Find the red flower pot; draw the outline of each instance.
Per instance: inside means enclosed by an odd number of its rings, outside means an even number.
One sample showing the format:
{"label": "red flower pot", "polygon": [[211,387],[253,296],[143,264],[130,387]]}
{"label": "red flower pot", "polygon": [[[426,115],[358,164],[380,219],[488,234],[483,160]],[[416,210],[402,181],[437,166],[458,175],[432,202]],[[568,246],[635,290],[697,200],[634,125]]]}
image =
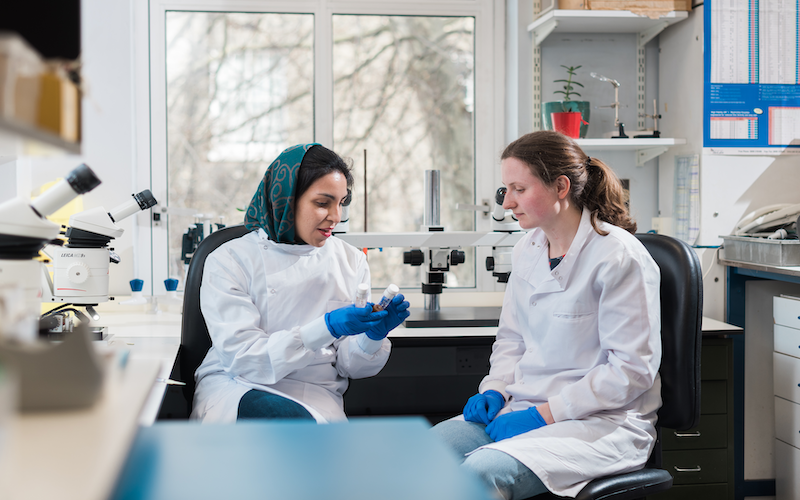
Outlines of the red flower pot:
{"label": "red flower pot", "polygon": [[582,118],[580,112],[552,112],[551,117],[554,130],[576,139],[580,137],[580,130]]}

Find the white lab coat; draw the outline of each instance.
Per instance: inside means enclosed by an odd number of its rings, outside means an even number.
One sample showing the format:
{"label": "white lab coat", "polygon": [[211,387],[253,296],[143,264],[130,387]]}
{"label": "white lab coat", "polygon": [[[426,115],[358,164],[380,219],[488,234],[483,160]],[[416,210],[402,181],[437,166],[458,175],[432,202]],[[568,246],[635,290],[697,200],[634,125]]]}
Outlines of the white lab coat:
{"label": "white lab coat", "polygon": [[659,368],[661,359],[660,324],[660,269],[637,238],[623,229],[604,223],[599,226],[610,234],[602,237],[591,227],[588,211],[584,209],[578,231],[565,257],[554,270],[550,271],[546,236],[539,228],[531,231],[514,247],[511,278],[506,291],[489,373],[480,384],[480,393],[493,388],[502,393],[509,402],[501,413],[519,410],[549,402],[555,423],[487,446],[513,456],[533,471],[554,494],[573,497],[593,478],[640,469],[646,462],[655,441],[656,412],[661,405]]}
{"label": "white lab coat", "polygon": [[352,303],[358,284],[370,282],[369,268],[364,254],[354,247],[333,236],[321,247],[279,244],[269,240],[265,232],[260,229],[222,245],[209,255],[206,261],[200,293],[201,306],[213,345],[195,374],[197,383],[192,416],[206,422],[235,422],[240,399],[249,390],[256,389],[278,394],[300,403],[321,423],[346,420],[342,396],[348,386],[348,379],[368,377],[377,374],[387,362],[391,344],[389,340],[373,341],[363,334],[335,339],[328,331],[324,321],[324,313]]}

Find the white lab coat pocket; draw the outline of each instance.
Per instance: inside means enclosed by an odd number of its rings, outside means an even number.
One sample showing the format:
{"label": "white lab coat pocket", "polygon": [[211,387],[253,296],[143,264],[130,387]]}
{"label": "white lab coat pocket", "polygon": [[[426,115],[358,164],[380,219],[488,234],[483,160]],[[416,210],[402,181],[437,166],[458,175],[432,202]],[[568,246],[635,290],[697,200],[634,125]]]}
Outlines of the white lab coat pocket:
{"label": "white lab coat pocket", "polygon": [[592,366],[596,360],[596,356],[599,348],[598,325],[598,311],[564,310],[559,310],[552,313],[549,333],[544,340],[547,346],[546,351],[554,354],[558,352],[570,354],[566,358],[573,358],[568,364],[572,366]]}

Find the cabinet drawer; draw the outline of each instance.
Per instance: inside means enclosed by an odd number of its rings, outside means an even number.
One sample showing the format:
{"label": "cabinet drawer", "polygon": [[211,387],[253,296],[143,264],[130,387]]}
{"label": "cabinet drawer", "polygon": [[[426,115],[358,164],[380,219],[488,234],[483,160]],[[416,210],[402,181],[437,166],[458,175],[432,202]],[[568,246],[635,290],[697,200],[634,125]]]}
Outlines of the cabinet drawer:
{"label": "cabinet drawer", "polygon": [[727,481],[727,449],[719,450],[666,451],[662,455],[662,467],[673,476],[675,485],[686,484],[713,483],[722,483]]}
{"label": "cabinet drawer", "polygon": [[781,325],[797,329],[800,329],[800,300],[776,296],[773,299],[773,315],[775,324]]}
{"label": "cabinet drawer", "polygon": [[776,500],[797,500],[800,496],[800,450],[776,439],[775,444]]}
{"label": "cabinet drawer", "polygon": [[773,377],[774,395],[792,401],[800,403],[800,358],[796,358],[778,353],[773,353]]}
{"label": "cabinet drawer", "polygon": [[701,350],[701,380],[726,380],[728,376],[728,347],[724,345],[708,345],[704,343]]}
{"label": "cabinet drawer", "polygon": [[775,434],[776,438],[796,447],[800,447],[800,404],[795,403],[775,396]]}
{"label": "cabinet drawer", "polygon": [[774,327],[774,350],[790,356],[800,358],[800,330],[795,329],[776,324]]}
{"label": "cabinet drawer", "polygon": [[701,381],[701,414],[725,414],[727,411],[727,383],[724,381]]}
{"label": "cabinet drawer", "polygon": [[671,429],[662,428],[662,442],[663,450],[713,449],[727,448],[727,415],[701,415],[700,421],[698,426],[687,431],[678,431]]}
{"label": "cabinet drawer", "polygon": [[721,484],[683,485],[674,486],[667,491],[656,495],[651,495],[647,496],[647,500],[729,500],[728,489],[727,484]]}

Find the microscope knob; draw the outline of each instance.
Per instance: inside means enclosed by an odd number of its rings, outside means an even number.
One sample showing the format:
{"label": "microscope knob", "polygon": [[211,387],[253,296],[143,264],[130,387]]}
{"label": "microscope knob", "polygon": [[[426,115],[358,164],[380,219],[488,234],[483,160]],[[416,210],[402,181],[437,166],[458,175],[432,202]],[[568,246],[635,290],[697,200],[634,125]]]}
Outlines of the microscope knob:
{"label": "microscope knob", "polygon": [[451,265],[456,265],[465,263],[465,253],[464,251],[456,250],[452,250],[451,255]]}
{"label": "microscope knob", "polygon": [[404,258],[404,264],[409,264],[413,266],[421,266],[424,262],[424,254],[421,250],[417,249],[412,249],[412,250],[404,252],[403,256]]}
{"label": "microscope knob", "polygon": [[486,270],[489,271],[493,271],[494,269],[495,264],[493,256],[487,256],[486,259]]}
{"label": "microscope knob", "polygon": [[76,262],[67,267],[67,276],[69,281],[73,283],[79,284],[83,283],[88,279],[90,270],[86,264],[82,262]]}

